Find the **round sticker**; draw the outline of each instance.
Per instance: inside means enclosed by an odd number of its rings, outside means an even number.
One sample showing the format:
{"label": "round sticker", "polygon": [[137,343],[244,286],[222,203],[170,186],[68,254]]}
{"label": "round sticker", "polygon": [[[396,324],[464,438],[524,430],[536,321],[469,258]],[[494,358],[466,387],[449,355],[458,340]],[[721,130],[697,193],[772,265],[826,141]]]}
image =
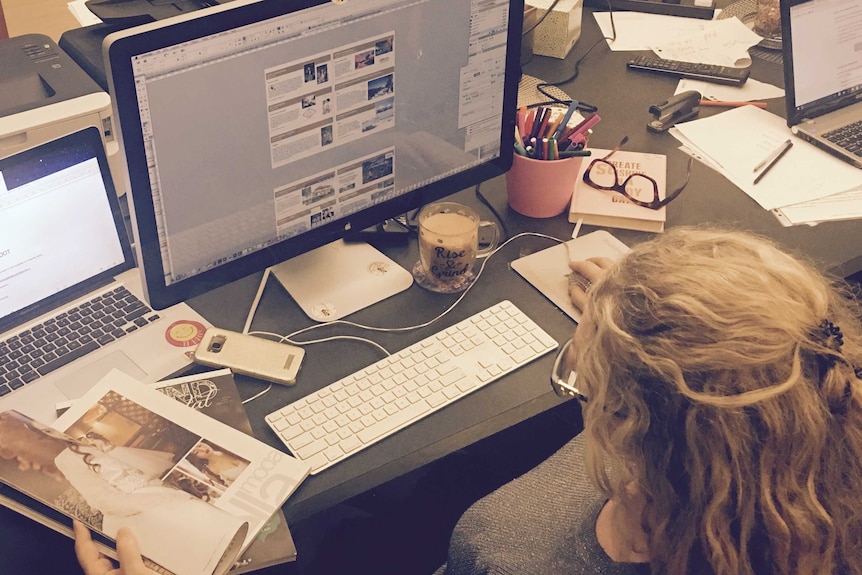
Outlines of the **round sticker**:
{"label": "round sticker", "polygon": [[165,339],[172,345],[179,347],[188,347],[195,346],[202,340],[206,329],[204,325],[196,321],[190,320],[180,320],[169,325],[165,332]]}

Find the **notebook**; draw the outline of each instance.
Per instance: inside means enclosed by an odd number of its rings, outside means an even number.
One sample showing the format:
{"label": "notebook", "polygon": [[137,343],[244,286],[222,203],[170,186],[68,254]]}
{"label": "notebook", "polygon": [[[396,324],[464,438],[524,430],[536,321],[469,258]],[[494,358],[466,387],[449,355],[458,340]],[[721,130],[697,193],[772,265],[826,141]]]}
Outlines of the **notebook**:
{"label": "notebook", "polygon": [[[126,295],[125,289],[141,299],[143,292],[110,173],[102,140],[98,128],[89,127],[0,159],[0,410],[17,409],[46,424],[56,419],[55,405],[78,398],[113,367],[141,381],[152,382],[174,374],[191,364],[190,353],[210,324],[185,303],[158,312]],[[109,303],[102,293],[122,298],[119,303]],[[84,332],[85,337],[78,339],[74,332]]]}
{"label": "notebook", "polygon": [[795,135],[862,169],[862,25],[862,2],[841,0],[791,0],[781,2],[782,45],[785,83],[785,96],[788,126]]}

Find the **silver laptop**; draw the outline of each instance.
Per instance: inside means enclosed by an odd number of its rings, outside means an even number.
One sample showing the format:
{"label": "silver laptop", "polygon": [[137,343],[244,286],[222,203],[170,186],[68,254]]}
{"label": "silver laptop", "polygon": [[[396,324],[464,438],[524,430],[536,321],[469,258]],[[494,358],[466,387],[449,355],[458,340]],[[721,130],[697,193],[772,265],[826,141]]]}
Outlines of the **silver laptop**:
{"label": "silver laptop", "polygon": [[862,25],[862,0],[781,0],[782,43],[785,83],[785,95],[788,125],[795,135],[862,169]]}
{"label": "silver laptop", "polygon": [[79,397],[111,369],[117,368],[142,381],[152,382],[174,374],[191,364],[189,354],[210,324],[184,303],[159,311],[151,310],[142,299],[142,289],[98,128],[90,127],[0,159],[0,410],[17,409],[47,424],[56,418],[55,405]]}

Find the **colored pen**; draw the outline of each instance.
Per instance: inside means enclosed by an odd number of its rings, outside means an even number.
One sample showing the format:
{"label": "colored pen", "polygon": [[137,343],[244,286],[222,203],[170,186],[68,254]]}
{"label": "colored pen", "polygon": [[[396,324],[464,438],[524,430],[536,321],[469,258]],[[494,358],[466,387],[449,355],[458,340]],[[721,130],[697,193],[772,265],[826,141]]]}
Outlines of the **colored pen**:
{"label": "colored pen", "polygon": [[722,101],[706,99],[701,99],[699,103],[702,106],[729,107],[739,107],[749,105],[764,109],[768,106],[765,102],[755,101]]}
{"label": "colored pen", "polygon": [[550,137],[548,140],[549,155],[548,159],[555,160],[559,159],[559,153],[556,139],[554,137]]}
{"label": "colored pen", "polygon": [[520,144],[523,147],[524,142],[521,136],[521,133],[518,126],[516,125],[514,129],[515,135],[515,142]]}
{"label": "colored pen", "polygon": [[528,140],[532,132],[536,114],[536,110],[532,109],[534,110],[530,110],[525,119],[525,124],[524,129],[522,132],[522,137]]}
{"label": "colored pen", "polygon": [[580,150],[568,150],[559,152],[559,158],[582,157],[586,157],[591,156],[591,151],[582,149]]}
{"label": "colored pen", "polygon": [[575,141],[572,137],[576,134],[584,134],[596,124],[600,121],[601,117],[597,114],[593,114],[593,115],[585,119],[574,127],[567,129],[563,136],[563,139],[569,139]]}
{"label": "colored pen", "polygon": [[765,159],[757,165],[754,169],[755,172],[763,168],[754,180],[753,184],[757,184],[786,153],[792,147],[793,143],[790,139],[788,139],[780,145],[780,146]]}
{"label": "colored pen", "polygon": [[518,109],[517,115],[517,119],[516,126],[518,129],[520,134],[522,135],[526,133],[525,128],[526,124],[527,112],[527,108],[524,106]]}
{"label": "colored pen", "polygon": [[514,146],[516,153],[517,153],[522,156],[528,156],[528,152],[526,148],[519,141],[515,141]]}
{"label": "colored pen", "polygon": [[563,133],[574,112],[577,108],[579,103],[576,100],[572,100],[568,108],[558,126],[556,132],[552,135],[558,140],[560,140]]}
{"label": "colored pen", "polygon": [[555,119],[549,122],[546,132],[545,137],[551,138],[555,136],[561,121],[564,115],[560,114]]}
{"label": "colored pen", "polygon": [[545,108],[544,111],[537,135],[538,138],[545,138],[548,126],[552,112],[550,108]]}
{"label": "colored pen", "polygon": [[536,138],[541,137],[537,134],[539,134],[540,128],[542,124],[545,113],[545,109],[543,107],[539,107],[536,112],[536,114],[533,123],[532,129],[530,133],[531,138]]}

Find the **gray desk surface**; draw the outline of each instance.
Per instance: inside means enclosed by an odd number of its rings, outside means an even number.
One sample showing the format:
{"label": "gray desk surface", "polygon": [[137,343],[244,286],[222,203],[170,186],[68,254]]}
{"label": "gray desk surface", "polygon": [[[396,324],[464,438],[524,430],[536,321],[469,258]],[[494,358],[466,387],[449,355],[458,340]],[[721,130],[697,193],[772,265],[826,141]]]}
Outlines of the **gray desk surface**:
{"label": "gray desk surface", "polygon": [[[300,520],[558,404],[547,383],[552,357],[544,358],[306,481],[284,507],[289,521]],[[668,209],[668,226],[709,223],[751,230],[772,237],[790,249],[814,259],[823,269],[839,269],[845,276],[862,266],[853,260],[862,254],[862,222],[835,222],[812,227],[782,228],[776,219],[719,174],[695,162],[689,187]],[[647,132],[648,107],[673,95],[676,79],[626,70],[625,64],[631,52],[611,52],[604,44],[593,49],[580,66],[579,77],[561,87],[576,99],[596,105],[602,118],[590,143],[597,147],[613,147],[626,133],[629,137],[628,149],[668,154],[669,183],[682,179],[686,161],[672,135]],[[510,260],[554,244],[537,238],[518,239],[492,258],[475,288],[452,314],[431,327],[401,335],[373,334],[369,335],[392,352],[502,299],[511,299],[561,343],[569,336],[575,324],[509,268]],[[379,353],[363,343],[341,342],[310,346],[297,386],[290,388],[278,387],[246,407],[258,437],[275,445],[281,445],[263,422],[263,415],[380,358]],[[433,317],[454,299],[414,288],[356,314],[351,319],[372,325],[396,326],[420,323]],[[190,303],[216,324],[229,329],[240,329],[261,275],[255,275],[197,298]],[[503,219],[511,235],[524,231],[539,231],[560,238],[569,238],[573,228],[564,216],[540,221],[520,216],[507,207],[504,177],[483,184],[480,189]],[[275,280],[270,281],[252,328],[285,334],[310,323]],[[525,67],[525,72],[549,82],[572,76],[576,62],[601,35],[589,11],[585,9],[581,38],[566,60],[536,57]],[[783,83],[780,65],[755,58],[751,77],[778,85]],[[415,241],[408,246],[384,249],[387,254],[409,270],[417,258]],[[478,203],[472,190],[459,192],[454,198],[477,206],[484,217],[491,217],[490,210]],[[620,230],[611,232],[630,245],[648,238],[649,234]],[[242,389],[248,396],[261,388],[260,384],[243,378]],[[369,336],[361,331],[326,327],[321,334],[346,333]],[[783,99],[769,100],[769,111],[784,115]],[[721,112],[716,109],[705,109],[702,116]]]}

